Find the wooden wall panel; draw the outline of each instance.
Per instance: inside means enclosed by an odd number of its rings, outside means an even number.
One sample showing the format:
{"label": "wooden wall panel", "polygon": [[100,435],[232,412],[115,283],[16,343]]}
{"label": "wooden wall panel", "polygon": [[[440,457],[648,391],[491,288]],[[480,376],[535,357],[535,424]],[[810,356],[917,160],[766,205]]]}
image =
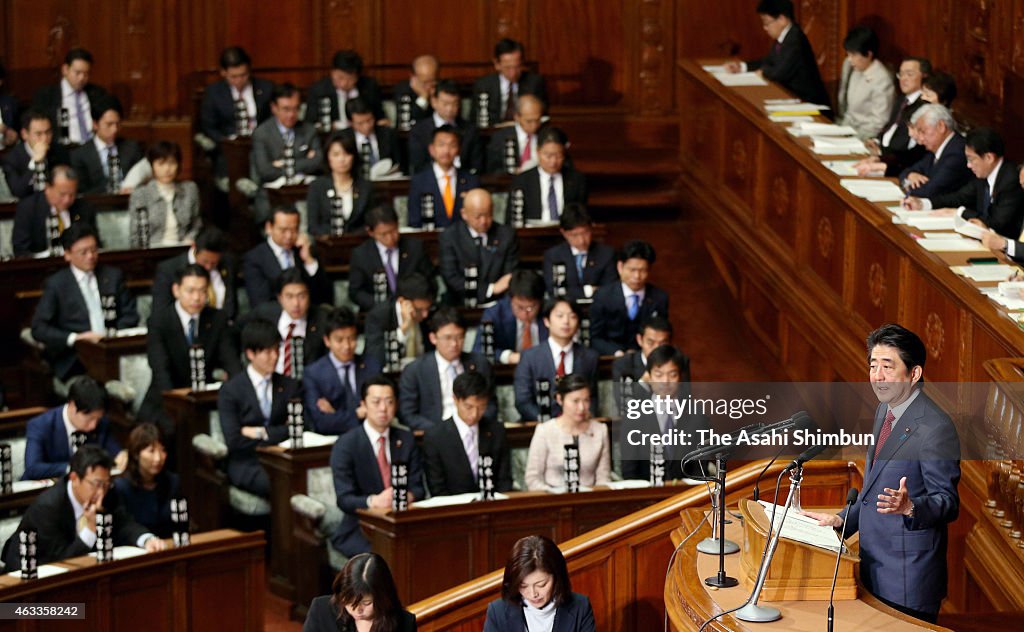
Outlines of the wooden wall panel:
{"label": "wooden wall panel", "polygon": [[415,0],[385,0],[381,3],[382,21],[380,39],[381,63],[407,63],[418,54],[435,51],[442,62],[476,62],[488,59],[491,55],[493,43],[488,44],[482,36],[487,33],[485,3],[480,0],[473,1],[457,0],[436,0],[426,3]]}

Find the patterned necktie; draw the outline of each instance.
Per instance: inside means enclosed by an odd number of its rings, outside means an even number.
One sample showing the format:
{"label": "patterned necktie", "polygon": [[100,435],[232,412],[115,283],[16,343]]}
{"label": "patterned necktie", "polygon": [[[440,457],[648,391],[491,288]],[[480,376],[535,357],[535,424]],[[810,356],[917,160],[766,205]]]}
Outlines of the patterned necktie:
{"label": "patterned necktie", "polygon": [[368,140],[363,143],[366,148],[365,154],[369,157],[369,163],[371,167],[376,164],[377,160],[376,154],[373,150],[372,143]]}
{"label": "patterned necktie", "polygon": [[891,409],[888,411],[879,434],[879,438],[874,453],[873,462],[877,459],[880,452],[886,441],[889,437],[891,433],[893,424],[895,417]]}
{"label": "patterned necktie", "polygon": [[478,465],[479,449],[477,443],[477,426],[470,427],[465,439],[464,447],[474,479],[477,480],[478,474]]}
{"label": "patterned necktie", "polygon": [[522,151],[520,165],[524,164],[531,159],[532,155],[532,141],[533,135],[527,135],[524,149]]}
{"label": "patterned necktie", "polygon": [[636,320],[639,310],[639,294],[633,294],[630,296],[630,300],[628,308],[628,316],[630,320]]}
{"label": "patterned necktie", "polygon": [[194,316],[189,319],[186,337],[187,337],[188,346],[192,346],[195,342],[197,330],[197,320]]}
{"label": "patterned necktie", "polygon": [[509,86],[505,111],[503,116],[503,120],[508,121],[514,119],[515,111],[516,87],[516,83],[510,83]]}
{"label": "patterned necktie", "polygon": [[566,353],[563,349],[560,353],[560,357],[558,365],[556,369],[556,378],[561,378],[566,375],[566,371],[565,362]]}
{"label": "patterned necktie", "polygon": [[293,322],[288,324],[288,330],[283,343],[284,348],[283,359],[283,369],[282,373],[286,376],[291,376],[293,372],[292,368],[293,358],[293,336],[296,323]]}
{"label": "patterned necktie", "polygon": [[272,406],[272,397],[270,391],[271,377],[266,377],[261,381],[259,391],[259,401],[261,413],[264,419],[265,424],[269,422]]}
{"label": "patterned necktie", "polygon": [[105,328],[105,321],[97,282],[94,274],[90,273],[85,278],[82,289],[86,302],[90,324],[90,330],[96,332],[104,332]]}
{"label": "patterned necktie", "polygon": [[454,196],[451,184],[451,176],[448,174],[444,174],[444,189],[442,195],[446,214],[449,219],[452,219],[454,208]]}
{"label": "patterned necktie", "polygon": [[86,119],[86,111],[83,100],[83,92],[80,90],[75,92],[75,100],[77,120],[78,122],[80,134],[80,143],[86,143],[91,137],[91,131],[88,127]]}
{"label": "patterned necktie", "polygon": [[532,347],[532,341],[531,324],[527,323],[522,323],[523,330],[522,333],[520,346],[519,350],[521,351]]}
{"label": "patterned necktie", "polygon": [[395,251],[393,248],[388,248],[385,253],[385,272],[390,293],[394,295],[396,291],[396,272],[392,264],[392,258]]}
{"label": "patterned necktie", "polygon": [[377,441],[378,445],[377,456],[377,461],[384,489],[391,487],[391,472],[387,457],[385,441],[385,436],[380,436]]}
{"label": "patterned necktie", "polygon": [[556,177],[552,174],[549,178],[550,184],[547,196],[550,215],[550,220],[555,221],[559,219],[558,198],[555,186]]}
{"label": "patterned necktie", "polygon": [[583,278],[584,260],[586,255],[583,253],[574,255],[577,274],[579,280],[582,284]]}
{"label": "patterned necktie", "polygon": [[281,263],[282,271],[289,269],[294,266],[293,254],[288,250],[283,250],[281,256]]}

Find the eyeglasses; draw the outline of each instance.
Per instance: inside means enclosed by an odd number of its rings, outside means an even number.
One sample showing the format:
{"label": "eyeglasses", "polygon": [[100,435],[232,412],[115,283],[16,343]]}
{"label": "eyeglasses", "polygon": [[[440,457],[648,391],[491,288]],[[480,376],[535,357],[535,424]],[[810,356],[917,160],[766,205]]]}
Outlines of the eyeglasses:
{"label": "eyeglasses", "polygon": [[112,485],[109,480],[82,479],[87,483],[94,489],[100,490],[101,489],[105,491],[110,489]]}

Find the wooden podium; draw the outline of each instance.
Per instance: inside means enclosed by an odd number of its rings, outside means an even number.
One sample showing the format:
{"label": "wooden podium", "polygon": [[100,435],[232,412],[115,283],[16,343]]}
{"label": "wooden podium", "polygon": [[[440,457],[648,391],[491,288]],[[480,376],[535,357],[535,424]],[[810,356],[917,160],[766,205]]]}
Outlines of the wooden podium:
{"label": "wooden podium", "polygon": [[[768,571],[760,596],[762,601],[815,600],[828,601],[835,564],[835,552],[781,537]],[[741,584],[749,591],[755,585],[762,558],[770,519],[761,504],[748,499],[742,499],[739,505],[744,525],[744,543],[740,553]],[[848,553],[841,557],[835,590],[834,601],[857,599],[856,566],[860,558]]]}

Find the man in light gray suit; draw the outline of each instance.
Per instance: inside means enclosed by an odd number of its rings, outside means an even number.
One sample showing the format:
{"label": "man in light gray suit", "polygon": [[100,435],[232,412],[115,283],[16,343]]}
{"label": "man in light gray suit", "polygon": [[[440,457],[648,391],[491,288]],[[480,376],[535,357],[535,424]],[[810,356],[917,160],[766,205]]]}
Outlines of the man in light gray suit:
{"label": "man in light gray suit", "polygon": [[263,186],[278,181],[290,183],[304,176],[320,174],[323,166],[323,158],[320,141],[313,125],[299,120],[301,97],[297,88],[288,82],[274,87],[271,103],[272,116],[257,127],[252,136],[251,170],[253,178],[261,187],[256,199],[257,221],[262,224],[269,212],[269,202]]}
{"label": "man in light gray suit", "polygon": [[153,169],[153,180],[132,192],[129,201],[130,223],[130,234],[135,244],[139,236],[139,209],[145,209],[149,225],[149,246],[173,245],[194,241],[202,226],[197,185],[191,181],[177,181],[181,159],[180,145],[169,141],[158,141],[147,150],[147,158]]}
{"label": "man in light gray suit", "polygon": [[960,447],[957,431],[950,418],[922,390],[926,348],[918,336],[901,326],[890,323],[871,333],[867,340],[870,383],[880,403],[874,416],[874,445],[867,450],[863,488],[856,502],[838,515],[804,512],[824,525],[841,528],[845,519],[847,536],[860,531],[860,569],[863,586],[889,606],[915,617],[935,624],[941,602],[947,593],[947,525],[957,519],[959,509]]}

